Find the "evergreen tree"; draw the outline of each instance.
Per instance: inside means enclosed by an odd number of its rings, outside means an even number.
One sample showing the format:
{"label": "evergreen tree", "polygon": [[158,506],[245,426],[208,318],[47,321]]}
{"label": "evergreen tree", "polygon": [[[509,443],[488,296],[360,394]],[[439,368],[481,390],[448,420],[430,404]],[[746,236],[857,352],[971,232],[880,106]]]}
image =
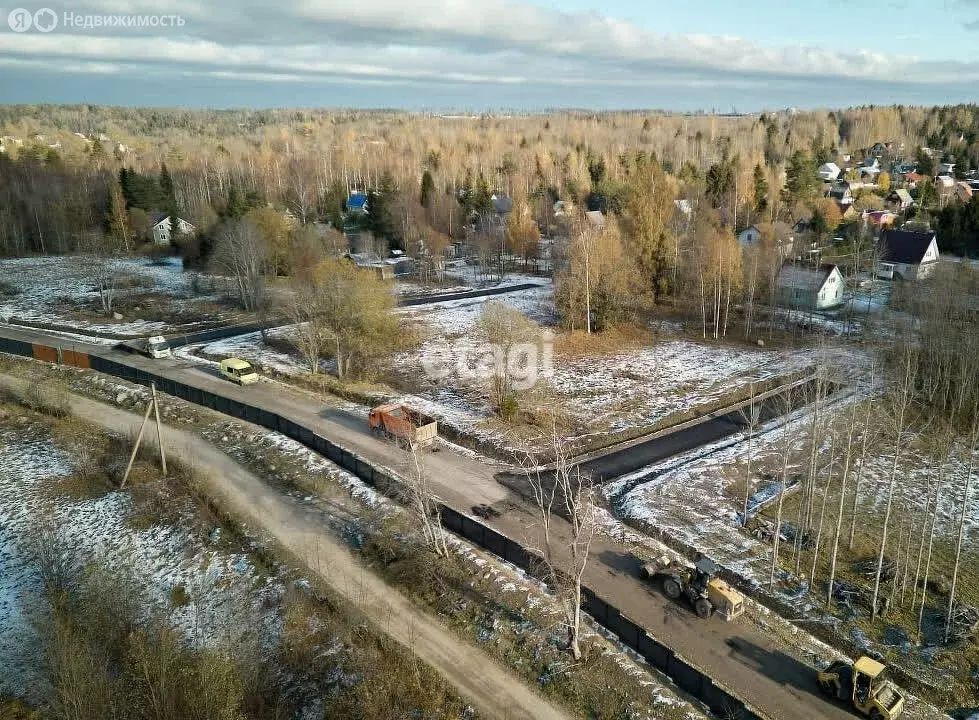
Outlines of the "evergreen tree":
{"label": "evergreen tree", "polygon": [[175,194],[173,182],[170,174],[164,161],[161,166],[158,183],[165,203],[175,205]]}
{"label": "evergreen tree", "polygon": [[420,199],[421,205],[427,209],[431,209],[432,202],[435,192],[435,185],[431,174],[429,170],[425,170],[422,176],[421,182]]}
{"label": "evergreen tree", "polygon": [[719,162],[712,165],[709,169],[706,176],[706,194],[715,208],[720,207],[731,201],[735,183],[735,170],[733,162],[726,157]]}
{"label": "evergreen tree", "polygon": [[796,151],[791,156],[786,172],[786,182],[785,195],[788,205],[798,201],[808,201],[816,195],[820,180],[817,173],[818,167],[814,160],[801,151]]}
{"label": "evergreen tree", "polygon": [[768,195],[769,189],[764,170],[760,164],[756,164],[753,175],[754,195],[754,211],[760,215],[765,213],[768,208]]}
{"label": "evergreen tree", "polygon": [[237,185],[233,183],[229,186],[227,205],[225,215],[231,218],[241,218],[247,211],[247,206]]}

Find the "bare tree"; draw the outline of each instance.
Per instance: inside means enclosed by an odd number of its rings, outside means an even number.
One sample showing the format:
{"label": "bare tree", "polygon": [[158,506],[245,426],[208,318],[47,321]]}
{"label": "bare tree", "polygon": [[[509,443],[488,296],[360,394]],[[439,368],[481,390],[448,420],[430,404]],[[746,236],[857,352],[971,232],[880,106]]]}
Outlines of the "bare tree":
{"label": "bare tree", "polygon": [[516,410],[515,388],[515,376],[521,368],[521,350],[524,346],[537,340],[537,326],[519,311],[501,302],[489,302],[484,307],[480,320],[480,327],[490,347],[491,357],[487,358],[491,365],[492,396],[494,405],[503,419],[510,419]]}
{"label": "bare tree", "polygon": [[309,368],[310,374],[317,374],[324,351],[330,339],[321,319],[320,312],[320,299],[318,291],[314,273],[304,276],[297,276],[292,283],[292,292],[285,309],[294,327],[291,334],[292,339]]}
{"label": "bare tree", "polygon": [[961,505],[958,527],[955,556],[947,613],[944,637],[946,643],[948,643],[951,631],[956,589],[966,522],[970,500],[970,494],[975,466],[975,455],[977,443],[979,439],[979,398],[977,398],[976,405],[973,409],[973,418],[969,451],[968,470]]}
{"label": "bare tree", "polygon": [[753,379],[749,386],[749,402],[747,406],[740,408],[739,413],[748,426],[747,441],[747,460],[745,474],[745,488],[742,521],[743,526],[748,523],[748,507],[751,491],[752,441],[759,418],[760,407],[756,402],[755,385]]}
{"label": "bare tree", "polygon": [[[952,449],[953,435],[952,428],[945,428],[939,440],[941,456],[932,509],[928,543],[923,577],[921,586],[922,592],[918,617],[917,636],[920,643],[924,610],[930,573],[935,534],[938,516],[938,512],[946,467]],[[914,607],[918,582],[916,576],[915,585],[915,593],[913,597],[912,607]]]}
{"label": "bare tree", "polygon": [[769,585],[772,592],[775,588],[775,576],[778,563],[778,556],[782,527],[782,519],[785,489],[792,438],[790,434],[788,417],[791,413],[792,405],[789,395],[787,393],[782,396],[783,414],[786,419],[782,431],[782,466],[779,475],[779,487],[775,530],[773,540],[772,559]]}
{"label": "bare tree", "polygon": [[862,472],[866,461],[873,404],[873,396],[876,373],[876,363],[872,362],[871,369],[870,390],[871,394],[868,398],[865,417],[863,425],[862,447],[860,457],[857,462],[857,472],[855,477],[853,501],[851,511],[851,522],[849,531],[848,550],[853,550],[855,538],[856,522]]}
{"label": "bare tree", "polygon": [[440,557],[447,557],[449,553],[438,507],[437,501],[431,489],[428,473],[419,447],[415,444],[409,444],[406,450],[407,469],[405,494],[408,508],[421,527],[426,545]]}
{"label": "bare tree", "polygon": [[895,398],[895,426],[892,462],[889,479],[883,527],[881,533],[871,610],[871,622],[875,622],[878,615],[878,603],[881,577],[893,502],[894,491],[897,481],[897,472],[903,448],[906,417],[911,402],[914,379],[914,368],[913,351],[911,347],[904,348],[902,383]]}
{"label": "bare tree", "polygon": [[247,311],[256,311],[262,307],[265,297],[265,288],[263,271],[269,252],[267,244],[253,224],[248,219],[233,219],[226,222],[219,230],[214,248],[212,263],[216,271],[229,277],[239,302]]}
{"label": "bare tree", "polygon": [[[580,634],[583,577],[589,559],[590,547],[598,526],[594,490],[590,478],[582,472],[579,465],[571,463],[572,449],[569,443],[559,435],[556,424],[552,419],[550,434],[546,439],[553,457],[553,471],[544,470],[537,458],[528,453],[524,465],[532,492],[539,524],[537,548],[545,581],[554,591],[568,635],[568,646],[575,660],[581,659]],[[567,532],[562,532],[565,524],[555,527],[556,514],[567,519]]]}
{"label": "bare tree", "polygon": [[844,454],[844,461],[842,472],[833,547],[830,560],[830,567],[827,591],[827,608],[831,605],[832,601],[841,530],[846,496],[847,482],[852,456],[852,449],[857,413],[857,404],[853,403],[851,410],[848,427],[847,442]]}

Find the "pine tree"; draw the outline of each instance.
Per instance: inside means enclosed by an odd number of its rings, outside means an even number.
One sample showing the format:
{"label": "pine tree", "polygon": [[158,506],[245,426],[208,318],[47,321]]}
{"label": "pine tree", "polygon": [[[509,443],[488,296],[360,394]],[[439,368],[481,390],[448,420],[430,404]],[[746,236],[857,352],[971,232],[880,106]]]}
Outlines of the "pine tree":
{"label": "pine tree", "polygon": [[172,178],[165,163],[162,163],[158,181],[162,196],[165,204],[175,204],[175,193]]}
{"label": "pine tree", "polygon": [[760,164],[756,164],[753,175],[754,195],[754,208],[756,213],[760,215],[764,214],[767,210],[769,205],[768,200],[769,189],[767,180],[765,176],[764,168]]}
{"label": "pine tree", "polygon": [[240,218],[247,212],[247,208],[240,191],[236,184],[231,184],[229,187],[226,214],[230,218]]}
{"label": "pine tree", "polygon": [[420,201],[421,205],[427,209],[431,209],[432,202],[435,192],[435,187],[433,178],[429,170],[425,170],[422,176],[421,182]]}

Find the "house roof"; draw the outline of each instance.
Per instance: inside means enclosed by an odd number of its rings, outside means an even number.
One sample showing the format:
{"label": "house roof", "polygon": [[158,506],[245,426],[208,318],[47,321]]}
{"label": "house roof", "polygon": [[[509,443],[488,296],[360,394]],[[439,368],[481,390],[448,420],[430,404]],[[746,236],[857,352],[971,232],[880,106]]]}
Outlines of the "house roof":
{"label": "house roof", "polygon": [[692,207],[688,199],[679,199],[674,201],[675,208],[684,214],[684,215],[689,216],[692,212]]}
{"label": "house roof", "polygon": [[826,264],[815,267],[809,267],[787,263],[781,267],[777,280],[777,286],[810,291],[819,291],[836,268],[836,265]]}
{"label": "house roof", "polygon": [[151,219],[151,223],[154,227],[170,217],[168,213],[159,213],[154,213]]}
{"label": "house roof", "polygon": [[852,194],[850,187],[846,185],[842,185],[831,188],[829,192],[830,197],[837,199],[841,199],[846,197],[848,193]]}
{"label": "house roof", "polygon": [[881,243],[884,261],[907,264],[920,264],[931,243],[936,237],[935,231],[920,231],[888,230],[881,235]]}
{"label": "house roof", "polygon": [[913,201],[911,196],[909,192],[905,189],[902,188],[892,191],[891,195],[896,195],[901,202],[905,204],[911,204]]}
{"label": "house roof", "polygon": [[936,179],[939,184],[946,188],[954,187],[955,183],[955,179],[947,175],[939,175]]}
{"label": "house roof", "polygon": [[368,198],[365,193],[351,193],[347,201],[346,206],[348,210],[361,210],[366,208]]}
{"label": "house roof", "polygon": [[506,214],[512,212],[513,206],[513,201],[511,198],[504,196],[497,196],[493,195],[492,200],[495,212],[499,214]]}
{"label": "house roof", "polygon": [[821,165],[818,169],[818,173],[829,173],[834,175],[838,175],[840,171],[840,167],[836,163],[829,162]]}
{"label": "house roof", "polygon": [[602,228],[605,226],[605,217],[601,211],[596,210],[594,211],[587,211],[585,214],[589,222],[595,227]]}

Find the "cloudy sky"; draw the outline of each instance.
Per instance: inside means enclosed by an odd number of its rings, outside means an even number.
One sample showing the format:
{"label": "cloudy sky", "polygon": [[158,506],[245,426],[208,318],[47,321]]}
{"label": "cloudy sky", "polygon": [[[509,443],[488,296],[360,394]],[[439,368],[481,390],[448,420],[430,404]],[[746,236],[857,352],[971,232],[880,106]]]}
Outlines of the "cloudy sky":
{"label": "cloudy sky", "polygon": [[[900,103],[925,104],[979,100],[979,0],[487,0],[93,0],[66,2],[21,0],[0,10],[0,103],[71,102],[169,106],[398,107],[412,109],[541,109],[557,107],[700,109],[721,111]],[[84,27],[86,16],[148,17],[155,27]],[[27,30],[23,12],[39,20]]]}

